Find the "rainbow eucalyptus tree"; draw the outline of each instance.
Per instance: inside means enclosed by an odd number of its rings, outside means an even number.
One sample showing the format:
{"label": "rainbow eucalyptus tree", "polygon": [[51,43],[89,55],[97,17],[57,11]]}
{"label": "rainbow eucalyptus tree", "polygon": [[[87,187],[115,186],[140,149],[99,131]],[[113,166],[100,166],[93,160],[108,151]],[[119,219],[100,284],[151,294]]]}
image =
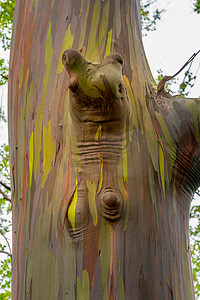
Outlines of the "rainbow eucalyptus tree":
{"label": "rainbow eucalyptus tree", "polygon": [[18,0],[16,5],[10,62],[9,101],[9,129],[13,206],[13,266],[12,299],[48,299],[111,300],[194,299],[191,266],[188,226],[191,197],[200,183],[200,164],[199,99],[188,99],[173,97],[166,93],[162,84],[158,89],[153,80],[143,49],[140,24],[140,8],[138,0],[53,0],[49,1],[35,0]]}

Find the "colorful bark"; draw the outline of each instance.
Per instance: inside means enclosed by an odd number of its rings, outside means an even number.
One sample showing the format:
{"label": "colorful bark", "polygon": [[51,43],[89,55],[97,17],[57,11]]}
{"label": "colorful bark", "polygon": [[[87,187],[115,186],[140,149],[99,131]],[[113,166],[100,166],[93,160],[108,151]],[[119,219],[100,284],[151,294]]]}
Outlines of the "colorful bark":
{"label": "colorful bark", "polygon": [[[199,99],[187,99],[175,97],[156,97],[156,88],[145,57],[140,33],[139,2],[117,0],[75,1],[53,0],[45,2],[40,0],[19,0],[16,5],[10,63],[9,102],[9,131],[13,194],[13,299],[154,299],[194,299],[191,270],[188,228],[190,202],[193,193],[200,183],[200,166]],[[67,73],[62,63],[63,52],[69,48],[63,60]]]}

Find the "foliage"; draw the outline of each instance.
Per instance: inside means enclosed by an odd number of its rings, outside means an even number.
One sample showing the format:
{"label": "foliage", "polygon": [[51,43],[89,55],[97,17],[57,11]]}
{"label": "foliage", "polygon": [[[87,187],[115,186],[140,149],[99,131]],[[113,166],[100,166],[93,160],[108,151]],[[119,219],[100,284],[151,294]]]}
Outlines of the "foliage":
{"label": "foliage", "polygon": [[183,97],[188,96],[192,87],[193,87],[196,79],[196,75],[192,75],[194,74],[188,69],[189,70],[185,72],[185,74],[184,78],[182,82],[179,86],[178,94]]}
{"label": "foliage", "polygon": [[13,21],[15,4],[15,0],[2,0],[4,1],[0,1],[0,27],[1,29],[0,34],[0,38],[2,42],[2,46],[4,50],[6,50],[10,48],[10,42],[11,38],[12,26]]}
{"label": "foliage", "polygon": [[141,22],[143,35],[147,36],[148,31],[152,31],[156,30],[156,25],[158,20],[159,21],[161,19],[161,15],[164,11],[164,9],[159,10],[159,9],[156,8],[152,10],[152,4],[153,6],[156,2],[156,0],[148,0],[146,1],[142,0],[140,1],[141,7],[140,5],[141,15]]}
{"label": "foliage", "polygon": [[0,269],[0,284],[2,291],[0,294],[0,300],[2,299],[6,300],[11,299],[11,257],[10,257],[6,259],[2,261],[1,260]]}
{"label": "foliage", "polygon": [[[11,227],[11,202],[7,199],[10,199],[10,192],[9,188],[10,182],[9,167],[8,146],[2,145],[0,148],[0,250],[1,254],[0,267],[0,299],[6,300],[11,298],[11,258],[10,247],[8,239],[8,234],[10,237]],[[2,0],[0,3],[0,47],[4,50],[4,54],[0,58],[0,85],[7,83],[8,77],[8,60],[5,58],[10,48],[12,26],[14,14],[15,0]],[[0,121],[7,122],[3,111],[0,106]]]}
{"label": "foliage", "polygon": [[[173,95],[172,89],[171,91],[172,85],[172,84],[176,84],[177,82],[176,78],[172,78],[171,80],[167,81],[165,85],[165,89],[168,93],[172,93]],[[158,71],[157,69],[158,76],[156,80],[157,84],[161,81],[164,77],[163,71],[160,69]]]}
{"label": "foliage", "polygon": [[[178,83],[178,79],[175,77],[166,82],[165,87],[166,91],[172,94],[177,94],[177,96],[182,97],[187,97],[191,91],[191,90],[195,83],[196,79],[196,75],[193,75],[193,74],[190,70],[192,63],[189,66],[188,70],[184,73],[184,77],[181,83],[179,85]],[[162,80],[164,76],[162,70],[160,69],[161,70],[157,70],[158,76],[156,81],[158,83]],[[173,86],[173,91],[176,86],[178,90],[177,92],[174,92],[170,89],[172,89]]]}
{"label": "foliage", "polygon": [[[7,145],[3,144],[0,148],[0,190],[10,199],[10,179],[9,162],[9,149]],[[3,201],[5,201],[5,196],[3,200],[0,197],[0,204]],[[10,205],[7,210],[8,213],[10,210]],[[1,225],[0,226],[0,231],[1,229]],[[1,224],[1,221],[0,223]]]}
{"label": "foliage", "polygon": [[[12,25],[13,21],[15,4],[15,0],[4,0],[0,1],[0,36],[1,48],[5,51],[10,49],[11,34],[12,30]],[[0,74],[1,76],[0,81],[0,85],[4,85],[7,81],[8,75],[8,60],[4,58],[0,57]]]}
{"label": "foliage", "polygon": [[194,5],[194,10],[198,15],[200,12],[200,0],[195,0]]}
{"label": "foliage", "polygon": [[4,112],[0,106],[0,121],[3,120],[1,121],[6,122],[6,120]]}
{"label": "foliage", "polygon": [[[194,224],[191,222],[190,229],[191,254],[193,269],[193,278],[195,293],[196,298],[199,299],[200,297],[200,259],[199,255],[200,251],[200,205],[195,204],[196,199],[193,199],[193,204],[191,208],[190,217],[190,221],[194,222]],[[200,197],[200,190],[197,190],[195,198],[196,198]]]}
{"label": "foliage", "polygon": [[0,80],[0,85],[4,85],[8,80],[8,63],[6,59],[5,58],[1,58],[3,59],[0,59],[0,77],[1,75]]}
{"label": "foliage", "polygon": [[8,146],[2,145],[0,148],[0,248],[1,256],[6,258],[1,259],[0,266],[0,299],[10,299],[11,295],[11,250],[8,237],[7,235],[10,235],[11,229],[11,214],[10,216],[11,208],[11,202],[10,200],[11,194],[9,186],[10,182],[9,167],[9,151]]}

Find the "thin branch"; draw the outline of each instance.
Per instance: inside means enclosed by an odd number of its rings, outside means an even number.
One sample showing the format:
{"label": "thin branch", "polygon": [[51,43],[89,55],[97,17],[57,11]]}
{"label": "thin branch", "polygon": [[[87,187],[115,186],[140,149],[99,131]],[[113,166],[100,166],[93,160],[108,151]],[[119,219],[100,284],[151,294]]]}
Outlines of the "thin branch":
{"label": "thin branch", "polygon": [[193,54],[183,66],[180,70],[173,75],[172,78],[176,77],[188,64],[192,62],[195,57],[200,53],[200,49],[199,51]]}
{"label": "thin branch", "polygon": [[10,201],[8,202],[12,202],[10,198],[0,189],[0,194],[2,194],[5,200]]}
{"label": "thin branch", "polygon": [[195,194],[198,194],[196,195],[200,196],[200,192],[198,191],[196,191]]}
{"label": "thin branch", "polygon": [[8,80],[8,77],[2,74],[0,74],[2,77],[3,78],[6,80]]}
{"label": "thin branch", "polygon": [[10,252],[10,256],[12,257],[12,253],[10,245],[8,240],[4,234],[0,231],[0,233],[6,241],[7,244]]}
{"label": "thin branch", "polygon": [[11,257],[12,259],[12,254],[6,251],[0,250],[0,253],[2,253],[7,255]]}
{"label": "thin branch", "polygon": [[200,53],[200,49],[199,51],[193,54],[188,60],[181,68],[181,69],[172,76],[164,76],[160,82],[159,83],[157,87],[157,96],[165,96],[165,94],[167,94],[164,89],[164,87],[167,81],[171,80],[172,79],[178,75],[188,64],[192,62],[195,57]]}
{"label": "thin branch", "polygon": [[11,191],[11,187],[1,181],[0,180],[0,184],[4,186],[7,190]]}

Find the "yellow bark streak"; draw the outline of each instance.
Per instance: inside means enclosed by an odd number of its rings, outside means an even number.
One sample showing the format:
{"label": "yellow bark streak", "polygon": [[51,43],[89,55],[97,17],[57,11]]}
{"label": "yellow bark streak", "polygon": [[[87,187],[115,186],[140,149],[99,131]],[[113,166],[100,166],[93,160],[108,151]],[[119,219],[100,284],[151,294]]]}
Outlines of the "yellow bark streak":
{"label": "yellow bark streak", "polygon": [[109,0],[105,5],[103,9],[102,17],[99,30],[99,33],[97,37],[98,39],[100,53],[102,54],[105,47],[106,39],[106,34],[104,33],[107,33],[109,17],[109,4],[110,6]]}
{"label": "yellow bark streak", "polygon": [[[160,174],[162,186],[164,195],[165,197],[165,170],[164,157],[163,150],[160,144],[159,145],[159,160]],[[162,141],[160,141],[162,145],[163,147]]]}
{"label": "yellow bark streak", "polygon": [[112,29],[108,32],[107,41],[106,49],[105,54],[105,58],[109,55],[111,51],[111,47],[112,35]]}
{"label": "yellow bark streak", "polygon": [[103,300],[108,300],[108,273],[110,265],[111,255],[111,251],[112,235],[113,229],[105,219],[103,216],[101,220],[99,239],[99,249],[101,249],[101,254],[100,259],[102,276],[103,292]]}
{"label": "yellow bark streak", "polygon": [[24,60],[23,58],[22,65],[20,74],[20,78],[19,89],[22,85],[23,76],[24,70]]}
{"label": "yellow bark streak", "polygon": [[30,186],[31,188],[32,181],[33,165],[33,132],[32,132],[29,143],[29,174],[30,182]]}
{"label": "yellow bark streak", "polygon": [[97,224],[98,217],[96,203],[96,186],[95,182],[93,182],[89,180],[87,180],[88,196],[88,201],[90,213],[92,215],[93,221],[94,226],[98,225]]}
{"label": "yellow bark streak", "polygon": [[102,187],[103,177],[103,160],[99,159],[99,176],[98,189],[98,193],[100,193]]}
{"label": "yellow bark streak", "polygon": [[128,183],[126,182],[128,182],[127,169],[127,148],[126,144],[127,146],[126,139],[126,118],[125,116],[124,126],[124,130],[122,144],[122,149],[123,165],[123,174],[124,182]]}
{"label": "yellow bark streak", "polygon": [[79,277],[77,277],[77,300],[89,300],[90,294],[90,289],[89,276],[87,270],[83,270],[82,275],[82,284],[81,286],[81,282]]}
{"label": "yellow bark streak", "polygon": [[156,112],[155,113],[156,117],[160,125],[164,136],[166,140],[170,150],[170,154],[169,167],[169,179],[171,179],[171,176],[173,167],[176,157],[176,146],[171,137],[168,129],[160,113]]}
{"label": "yellow bark streak", "polygon": [[53,165],[54,160],[55,156],[55,146],[52,135],[51,124],[51,120],[49,120],[48,124],[48,128],[46,128],[43,124],[43,166],[42,171],[43,169],[42,187],[43,187],[45,183],[49,173]]}
{"label": "yellow bark streak", "polygon": [[100,140],[102,132],[101,133],[102,127],[102,125],[100,124],[96,132],[95,136],[95,140],[96,142]]}
{"label": "yellow bark streak", "polygon": [[191,299],[192,292],[191,291],[191,283],[189,270],[188,261],[188,257],[189,253],[187,252],[185,242],[184,236],[182,233],[182,253],[183,269],[183,274],[185,287],[185,291],[186,299]]}
{"label": "yellow bark streak", "polygon": [[61,49],[60,55],[58,60],[57,71],[56,73],[58,74],[62,72],[64,67],[63,63],[62,62],[62,56],[65,50],[71,48],[71,47],[73,43],[74,38],[72,34],[71,33],[71,24],[69,24],[68,28],[67,28],[63,42]]}
{"label": "yellow bark streak", "polygon": [[68,218],[72,226],[74,232],[75,230],[75,214],[78,197],[77,186],[77,178],[76,180],[76,188],[74,193],[72,197],[72,198],[68,211]]}
{"label": "yellow bark streak", "polygon": [[51,27],[51,23],[50,23],[48,32],[47,37],[46,46],[45,57],[46,71],[44,79],[44,85],[43,94],[40,106],[38,110],[35,128],[34,137],[34,151],[35,155],[34,172],[35,178],[36,180],[36,175],[39,162],[40,153],[41,149],[41,138],[42,132],[43,114],[45,102],[47,94],[51,69],[52,60],[53,56],[53,48],[52,44]]}
{"label": "yellow bark streak", "polygon": [[99,56],[98,54],[98,50],[96,41],[97,33],[97,28],[99,20],[100,8],[100,1],[98,0],[96,0],[94,6],[92,19],[90,32],[88,42],[87,52],[86,53],[85,58],[90,60],[92,61],[96,61]]}

